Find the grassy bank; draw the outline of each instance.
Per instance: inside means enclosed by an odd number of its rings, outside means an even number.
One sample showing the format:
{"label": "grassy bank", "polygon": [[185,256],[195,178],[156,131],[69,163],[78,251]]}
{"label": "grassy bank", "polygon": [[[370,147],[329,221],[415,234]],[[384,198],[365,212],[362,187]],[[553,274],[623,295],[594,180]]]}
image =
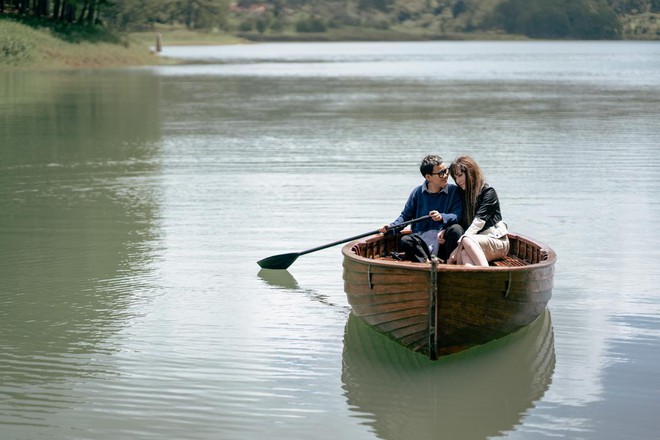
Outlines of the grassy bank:
{"label": "grassy bank", "polygon": [[198,45],[214,45],[237,44],[246,43],[245,39],[220,32],[195,32],[185,29],[180,26],[176,26],[156,25],[154,30],[146,32],[135,32],[130,34],[130,39],[146,47],[155,47],[157,33],[161,35],[163,46]]}
{"label": "grassy bank", "polygon": [[493,32],[451,33],[438,33],[423,29],[400,26],[384,30],[382,29],[353,27],[333,28],[323,32],[311,32],[307,33],[293,32],[263,33],[253,32],[242,32],[237,35],[247,40],[259,42],[275,41],[400,41],[463,40],[511,40],[528,39],[527,37]]}
{"label": "grassy bank", "polygon": [[49,28],[32,24],[25,24],[6,18],[0,20],[0,70],[23,69],[40,69],[118,67],[169,64],[176,62],[159,56],[153,50],[156,43],[156,35],[160,33],[164,46],[183,45],[220,45],[245,43],[245,39],[217,32],[193,32],[177,27],[159,26],[154,31],[126,34],[114,34],[102,32],[63,32],[59,29]]}
{"label": "grassy bank", "polygon": [[83,68],[132,66],[162,64],[164,60],[150,52],[149,47],[139,42],[133,41],[127,38],[113,42],[101,41],[92,42],[86,41],[68,41],[47,28],[35,28],[11,20],[3,19],[0,23],[0,69],[51,68]]}

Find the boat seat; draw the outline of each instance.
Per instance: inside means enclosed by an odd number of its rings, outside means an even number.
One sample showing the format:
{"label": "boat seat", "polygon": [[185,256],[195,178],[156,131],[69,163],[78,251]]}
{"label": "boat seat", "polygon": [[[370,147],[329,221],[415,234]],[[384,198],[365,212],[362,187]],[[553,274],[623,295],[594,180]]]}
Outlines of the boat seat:
{"label": "boat seat", "polygon": [[492,261],[489,265],[500,267],[511,267],[526,266],[530,264],[527,261],[523,260],[518,257],[510,255],[508,255],[504,258],[499,260]]}

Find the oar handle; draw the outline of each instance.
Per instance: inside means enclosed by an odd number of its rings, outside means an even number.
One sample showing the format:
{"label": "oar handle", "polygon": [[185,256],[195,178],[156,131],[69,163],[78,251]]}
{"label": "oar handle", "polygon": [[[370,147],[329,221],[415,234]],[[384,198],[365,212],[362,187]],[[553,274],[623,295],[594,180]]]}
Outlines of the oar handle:
{"label": "oar handle", "polygon": [[432,217],[430,215],[426,215],[421,217],[404,222],[398,225],[392,226],[387,229],[393,230],[400,229],[412,224],[425,220],[429,219]]}
{"label": "oar handle", "polygon": [[[317,251],[348,242],[361,238],[379,233],[379,230],[375,230],[357,235],[334,242],[310,249],[300,252],[299,255],[302,255]],[[421,217],[404,222],[398,225],[392,226],[387,230],[394,230],[403,228],[407,226],[430,218],[430,214],[425,216]]]}

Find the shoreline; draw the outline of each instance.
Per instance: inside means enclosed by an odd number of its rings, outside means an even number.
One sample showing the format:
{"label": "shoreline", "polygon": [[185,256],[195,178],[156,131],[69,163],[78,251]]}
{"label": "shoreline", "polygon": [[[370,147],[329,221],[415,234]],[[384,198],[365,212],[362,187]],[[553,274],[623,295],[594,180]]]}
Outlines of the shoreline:
{"label": "shoreline", "polygon": [[[121,43],[93,42],[83,42],[71,43],[53,36],[48,30],[33,28],[11,20],[0,20],[0,52],[4,55],[0,62],[0,71],[31,70],[130,67],[185,64],[187,62],[162,56],[155,50],[157,38],[160,34],[162,47],[203,45],[212,46],[267,43],[272,42],[372,42],[383,41],[387,42],[406,41],[549,41],[531,39],[524,36],[499,33],[466,33],[438,34],[418,31],[382,30],[363,28],[352,28],[334,29],[320,33],[285,33],[273,34],[241,33],[234,35],[217,32],[201,33],[174,27],[161,26],[151,31],[124,34]],[[657,39],[635,38],[628,38],[619,40],[569,40],[573,41],[642,41],[657,42]]]}

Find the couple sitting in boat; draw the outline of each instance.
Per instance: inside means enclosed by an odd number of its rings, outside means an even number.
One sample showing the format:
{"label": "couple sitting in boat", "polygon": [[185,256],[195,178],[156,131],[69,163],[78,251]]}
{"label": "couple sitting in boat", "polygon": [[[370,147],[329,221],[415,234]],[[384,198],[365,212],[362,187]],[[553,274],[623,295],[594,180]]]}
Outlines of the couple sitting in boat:
{"label": "couple sitting in boat", "polygon": [[[435,257],[449,264],[460,264],[476,266],[488,266],[489,262],[504,258],[509,250],[509,241],[507,235],[507,226],[502,220],[499,200],[494,189],[485,183],[482,171],[474,160],[468,156],[459,156],[448,168],[438,155],[429,155],[422,160],[420,171],[426,181],[412,191],[399,217],[390,224],[382,226],[378,231],[385,233],[391,228],[413,219],[429,215],[430,218],[414,223],[411,227],[413,233],[402,236],[398,252],[393,257],[418,262],[425,262]],[[449,174],[457,184],[448,183]]]}

